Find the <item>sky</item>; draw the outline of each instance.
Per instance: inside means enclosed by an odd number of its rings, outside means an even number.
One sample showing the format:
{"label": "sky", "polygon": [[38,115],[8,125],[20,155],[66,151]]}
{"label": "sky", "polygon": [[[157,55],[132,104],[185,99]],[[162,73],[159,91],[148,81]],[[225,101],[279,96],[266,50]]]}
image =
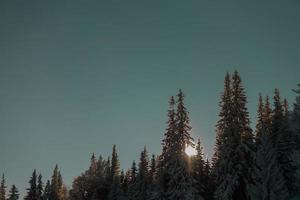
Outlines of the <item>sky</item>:
{"label": "sky", "polygon": [[141,150],[146,146],[149,152],[159,154],[161,150],[161,142],[166,126],[168,104],[169,96],[175,95],[180,87],[186,95],[185,103],[190,113],[193,137],[202,139],[205,153],[209,158],[212,154],[215,141],[215,130],[219,109],[218,104],[223,87],[225,72],[239,71],[248,97],[248,106],[253,128],[255,124],[256,106],[259,93],[272,96],[274,88],[279,88],[283,97],[292,103],[295,97],[292,91],[300,81],[300,39],[300,2],[295,0],[285,1],[182,1],[176,0],[150,1],[0,1],[0,173],[5,173],[8,185],[16,184],[23,193],[33,169],[43,174],[45,181],[49,178],[55,165],[59,164],[65,183],[70,187],[72,179],[88,168],[90,157],[93,152],[97,155],[109,156],[113,144],[117,145],[122,168],[127,169],[133,161],[138,159]]}

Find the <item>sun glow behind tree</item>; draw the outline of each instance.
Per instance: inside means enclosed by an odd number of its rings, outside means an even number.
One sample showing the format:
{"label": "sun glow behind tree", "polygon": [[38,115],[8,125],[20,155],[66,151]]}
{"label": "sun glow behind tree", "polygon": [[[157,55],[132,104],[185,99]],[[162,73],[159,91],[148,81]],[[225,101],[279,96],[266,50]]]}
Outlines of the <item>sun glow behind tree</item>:
{"label": "sun glow behind tree", "polygon": [[187,147],[185,149],[185,153],[190,157],[197,155],[197,151],[196,148],[191,145],[187,145]]}

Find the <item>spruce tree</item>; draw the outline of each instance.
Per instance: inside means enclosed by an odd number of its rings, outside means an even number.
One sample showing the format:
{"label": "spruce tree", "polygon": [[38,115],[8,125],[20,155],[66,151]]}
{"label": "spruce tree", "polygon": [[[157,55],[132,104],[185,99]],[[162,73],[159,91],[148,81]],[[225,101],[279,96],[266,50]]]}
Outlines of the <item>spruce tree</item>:
{"label": "spruce tree", "polygon": [[[256,187],[258,190],[257,194],[256,194],[259,199],[266,200],[286,199],[288,197],[288,193],[284,178],[280,167],[277,161],[277,157],[275,149],[272,142],[271,135],[271,129],[268,127],[271,123],[271,113],[269,112],[268,97],[266,100],[266,106],[264,108],[261,96],[260,96],[259,100],[258,111],[257,115],[259,126],[256,127],[256,132],[259,133],[259,141],[257,145],[256,166],[257,164],[256,173]],[[262,106],[264,109],[261,109]]]}
{"label": "spruce tree", "polygon": [[204,169],[205,162],[203,158],[203,147],[202,147],[200,139],[199,138],[196,147],[197,153],[194,157],[192,162],[193,168],[192,170],[194,179],[195,181],[195,187],[197,191],[198,194],[204,196],[206,189],[204,183],[205,178]]}
{"label": "spruce tree", "polygon": [[109,184],[109,194],[108,199],[111,200],[117,200],[118,196],[120,196],[121,189],[120,186],[120,164],[118,158],[118,156],[116,151],[116,147],[117,146],[113,145],[112,155],[110,171]]}
{"label": "spruce tree", "polygon": [[36,170],[34,170],[31,177],[29,182],[30,186],[27,190],[27,194],[25,198],[25,200],[39,200],[38,192],[37,183],[37,177],[38,179],[37,175]]}
{"label": "spruce tree", "polygon": [[135,161],[133,161],[130,172],[130,177],[128,187],[128,199],[131,200],[138,200],[137,195],[137,182],[136,184],[137,180],[137,169]]}
{"label": "spruce tree", "polygon": [[53,174],[51,178],[50,193],[50,199],[53,200],[62,200],[63,197],[62,192],[63,184],[62,177],[59,170],[57,164],[54,169]]}
{"label": "spruce tree", "polygon": [[[293,131],[294,135],[294,138],[297,144],[299,144],[300,142],[300,84],[297,84],[298,88],[293,90],[296,94],[297,95],[295,99],[295,101],[293,105],[293,110],[291,114],[291,127]],[[296,145],[294,149],[300,151],[300,145]]]}
{"label": "spruce tree", "polygon": [[298,88],[293,90],[297,96],[296,95],[295,101],[293,104],[293,109],[290,115],[291,115],[290,120],[290,125],[292,132],[292,140],[294,141],[293,151],[293,155],[292,160],[293,158],[294,165],[298,166],[296,169],[296,174],[298,174],[297,180],[295,182],[295,187],[298,188],[296,192],[296,193],[300,193],[300,144],[299,146],[300,142],[300,84],[297,84]]}
{"label": "spruce tree", "polygon": [[113,177],[118,176],[119,176],[120,170],[120,164],[118,158],[118,156],[116,150],[116,144],[115,146],[114,144],[112,153],[111,166],[111,179],[113,179]]}
{"label": "spruce tree", "polygon": [[13,184],[9,192],[8,199],[9,200],[18,200],[19,199],[19,195],[17,187],[14,185]]}
{"label": "spruce tree", "polygon": [[166,131],[164,135],[164,139],[162,141],[162,153],[159,157],[157,169],[157,173],[156,190],[152,195],[154,199],[165,199],[166,197],[166,192],[168,189],[168,182],[169,182],[172,175],[170,174],[172,151],[173,141],[175,136],[176,128],[175,113],[176,115],[175,108],[175,100],[173,96],[170,97],[169,104],[167,126]]}
{"label": "spruce tree", "polygon": [[259,142],[262,132],[261,133],[262,129],[262,128],[264,121],[264,106],[262,96],[263,95],[259,94],[259,100],[257,112],[258,117],[257,115],[256,133],[256,143],[260,143]]}
{"label": "spruce tree", "polygon": [[139,166],[136,183],[137,197],[138,199],[142,199],[146,200],[149,199],[150,194],[149,193],[149,173],[148,169],[149,167],[148,154],[146,148],[146,146],[142,152],[141,151]]}
{"label": "spruce tree", "polygon": [[90,175],[94,176],[95,174],[96,176],[97,170],[97,160],[94,153],[93,153],[91,157],[90,165],[89,170]]}
{"label": "spruce tree", "polygon": [[284,178],[290,195],[293,196],[298,190],[297,186],[297,182],[296,173],[297,167],[293,165],[293,161],[291,156],[291,152],[293,152],[294,142],[293,134],[289,126],[289,119],[287,101],[285,104],[286,112],[284,108],[284,103],[281,102],[280,94],[278,89],[275,89],[274,102],[274,107],[272,119],[272,140],[277,156],[277,161],[279,164],[283,173]]}
{"label": "spruce tree", "polygon": [[230,76],[228,73],[225,78],[225,85],[220,104],[221,110],[219,115],[220,119],[217,125],[217,135],[216,152],[214,158],[214,174],[216,185],[216,190],[215,195],[216,199],[220,199],[224,200],[231,199],[235,200],[242,199],[247,200],[251,199],[251,190],[254,184],[255,156],[254,136],[253,135],[249,123],[250,123],[249,116],[246,106],[247,101],[244,89],[241,83],[241,79],[237,71],[235,71],[232,77],[232,83],[230,80]]}
{"label": "spruce tree", "polygon": [[42,176],[43,175],[39,174],[37,184],[37,190],[38,200],[43,200],[43,187]]}
{"label": "spruce tree", "polygon": [[44,191],[43,196],[43,200],[52,200],[50,199],[51,195],[50,197],[51,193],[51,187],[50,182],[51,181],[47,180]]}
{"label": "spruce tree", "polygon": [[196,191],[193,182],[193,178],[190,172],[187,160],[187,156],[185,153],[185,149],[187,145],[193,145],[192,143],[193,139],[191,138],[190,133],[191,128],[189,119],[188,112],[184,104],[184,95],[180,89],[177,98],[177,108],[175,116],[175,132],[171,133],[170,138],[170,146],[166,147],[170,153],[170,158],[166,164],[169,168],[170,179],[167,183],[167,189],[165,193],[168,200],[175,200],[179,199],[184,200],[191,200],[196,198]]}
{"label": "spruce tree", "polygon": [[5,200],[6,198],[6,192],[5,177],[3,173],[2,176],[0,188],[0,200]]}
{"label": "spruce tree", "polygon": [[205,189],[204,192],[203,196],[205,200],[213,200],[214,187],[213,180],[211,176],[211,170],[212,172],[211,165],[208,159],[206,159],[204,166],[204,179],[202,184],[203,184]]}

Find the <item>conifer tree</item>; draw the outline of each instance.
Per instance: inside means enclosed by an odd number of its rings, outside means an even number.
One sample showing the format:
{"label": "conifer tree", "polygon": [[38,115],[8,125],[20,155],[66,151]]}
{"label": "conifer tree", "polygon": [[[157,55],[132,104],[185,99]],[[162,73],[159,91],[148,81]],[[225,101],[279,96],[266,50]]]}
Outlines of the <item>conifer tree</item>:
{"label": "conifer tree", "polygon": [[116,177],[114,176],[119,176],[120,170],[120,164],[118,158],[118,156],[116,150],[116,144],[115,146],[114,144],[112,153],[111,166],[111,178]]}
{"label": "conifer tree", "polygon": [[136,182],[137,178],[137,169],[135,161],[133,161],[130,172],[130,178],[128,186],[128,199],[131,200],[138,200],[137,195],[137,189],[136,191],[137,186]]}
{"label": "conifer tree", "polygon": [[13,184],[9,192],[8,199],[9,200],[18,200],[19,198],[19,193],[17,187],[14,185]]}
{"label": "conifer tree", "polygon": [[142,152],[141,151],[139,166],[137,177],[136,189],[138,199],[142,199],[146,200],[149,199],[149,174],[148,170],[149,166],[148,155],[146,148],[146,146]]}
{"label": "conifer tree", "polygon": [[2,176],[0,188],[0,200],[5,200],[6,198],[6,192],[5,177],[3,173]]}
{"label": "conifer tree", "polygon": [[195,182],[195,187],[197,191],[198,194],[204,196],[206,189],[204,184],[205,179],[204,168],[205,162],[203,158],[203,147],[202,147],[200,139],[199,138],[196,147],[197,152],[196,156],[194,156],[192,164],[193,164],[193,169],[192,169]]}
{"label": "conifer tree", "polygon": [[129,170],[125,172],[124,178],[122,184],[121,182],[121,187],[125,196],[128,197],[128,193],[130,178],[130,170]]}
{"label": "conifer tree", "polygon": [[97,170],[97,160],[94,153],[93,153],[91,157],[90,165],[89,170],[90,175],[94,176],[95,174],[96,176]]}
{"label": "conifer tree", "polygon": [[159,157],[159,159],[157,169],[157,173],[156,190],[152,195],[154,199],[165,199],[166,197],[166,192],[168,189],[168,183],[170,179],[171,176],[170,171],[171,165],[170,165],[172,154],[172,149],[174,144],[172,142],[174,139],[176,130],[175,111],[175,100],[173,96],[170,97],[169,104],[168,115],[167,126],[166,131],[164,135],[164,139],[162,141],[162,153]]}
{"label": "conifer tree", "polygon": [[109,194],[108,199],[111,200],[117,200],[118,196],[120,196],[121,189],[120,186],[120,164],[118,158],[118,156],[116,151],[116,147],[117,146],[113,145],[112,155],[110,171],[109,184]]}
{"label": "conifer tree", "polygon": [[156,159],[155,154],[152,154],[151,160],[150,162],[149,177],[150,181],[150,185],[154,184],[156,172]]}
{"label": "conifer tree", "polygon": [[293,152],[294,140],[292,132],[289,126],[289,122],[288,109],[287,102],[285,103],[286,111],[284,109],[284,105],[281,101],[279,90],[275,88],[274,103],[274,107],[272,119],[272,140],[277,156],[277,160],[283,173],[284,178],[290,195],[294,195],[298,190],[297,186],[297,182],[296,173],[297,167],[293,165],[293,161],[291,156],[291,152]]}
{"label": "conifer tree", "polygon": [[299,189],[296,190],[296,193],[300,193],[300,161],[299,157],[300,153],[300,110],[300,84],[297,84],[298,88],[293,90],[296,94],[295,102],[293,104],[293,109],[290,116],[290,125],[292,132],[292,140],[294,141],[292,149],[293,149],[293,156],[292,158],[295,166],[297,166],[295,170],[298,175],[297,179],[295,181],[295,187]]}
{"label": "conifer tree", "polygon": [[37,179],[38,178],[37,175],[36,170],[34,170],[31,177],[29,182],[30,186],[27,190],[27,194],[25,198],[25,200],[38,200],[39,196],[38,196]]}
{"label": "conifer tree", "polygon": [[169,168],[170,179],[167,183],[166,197],[170,200],[175,200],[179,199],[184,200],[191,200],[196,198],[196,191],[193,184],[193,178],[190,173],[188,164],[187,160],[187,156],[185,153],[185,147],[188,145],[193,145],[193,140],[190,135],[191,128],[188,113],[185,107],[184,102],[184,95],[180,89],[177,98],[177,108],[175,116],[175,132],[171,133],[170,137],[170,141],[171,146],[165,148],[169,148],[170,156],[170,160],[166,164]]}
{"label": "conifer tree", "polygon": [[51,191],[51,187],[50,182],[51,181],[47,180],[44,191],[43,196],[43,200],[52,200],[50,199]]}
{"label": "conifer tree", "polygon": [[220,119],[217,125],[217,135],[216,152],[214,160],[215,167],[214,171],[216,179],[216,190],[215,195],[216,199],[220,199],[224,200],[231,199],[235,200],[242,199],[247,200],[251,199],[251,189],[254,182],[254,163],[255,153],[254,138],[249,123],[250,123],[249,116],[246,106],[247,101],[244,89],[242,86],[239,74],[235,71],[232,77],[232,83],[231,83],[229,74],[226,75],[225,80],[224,92],[223,92],[220,104],[221,110],[219,115]]}
{"label": "conifer tree", "polygon": [[43,200],[43,187],[42,176],[43,175],[39,174],[37,184],[37,190],[38,200]]}
{"label": "conifer tree", "polygon": [[204,179],[202,184],[203,184],[205,189],[204,192],[203,196],[205,200],[213,200],[214,187],[213,182],[211,175],[211,165],[208,159],[206,159],[204,166]]}
{"label": "conifer tree", "polygon": [[277,146],[279,141],[278,141],[281,136],[280,137],[281,131],[282,123],[284,119],[283,110],[283,106],[281,100],[280,94],[278,89],[276,87],[274,94],[274,106],[272,118],[272,134],[271,136],[273,145]]}
{"label": "conifer tree", "polygon": [[256,133],[256,142],[259,143],[259,140],[262,133],[261,130],[262,132],[262,126],[264,122],[264,106],[262,96],[263,95],[259,94],[259,100],[257,113],[258,117],[257,115]]}
{"label": "conifer tree", "polygon": [[62,192],[63,186],[63,184],[62,177],[57,165],[56,165],[54,169],[53,174],[51,178],[50,193],[50,199],[53,200],[62,200],[63,196]]}
{"label": "conifer tree", "polygon": [[288,197],[288,193],[283,175],[279,165],[277,161],[277,157],[275,149],[272,142],[271,135],[271,130],[269,126],[271,118],[271,114],[268,110],[268,104],[266,99],[266,106],[264,109],[260,109],[264,104],[259,97],[258,113],[257,118],[260,125],[256,127],[256,132],[259,133],[259,143],[257,143],[257,150],[256,163],[258,167],[256,169],[256,176],[257,178],[256,183],[256,187],[258,190],[257,195],[259,199],[266,200],[286,199]]}
{"label": "conifer tree", "polygon": [[[300,83],[296,86],[298,86],[298,88],[293,90],[296,94],[297,95],[295,99],[295,101],[293,105],[293,110],[291,114],[291,126],[294,133],[294,138],[297,144],[299,144],[300,142]],[[294,149],[300,151],[300,145],[296,145]]]}

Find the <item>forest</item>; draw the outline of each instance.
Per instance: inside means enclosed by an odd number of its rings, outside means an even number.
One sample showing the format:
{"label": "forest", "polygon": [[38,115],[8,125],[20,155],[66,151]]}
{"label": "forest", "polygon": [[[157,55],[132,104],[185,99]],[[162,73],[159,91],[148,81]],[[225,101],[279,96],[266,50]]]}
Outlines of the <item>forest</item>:
{"label": "forest", "polygon": [[[203,145],[201,139],[194,140],[191,136],[191,128],[189,113],[184,102],[185,95],[181,89],[177,94],[169,98],[169,107],[167,113],[166,128],[162,142],[162,149],[160,155],[149,155],[146,147],[141,151],[139,161],[132,163],[127,170],[121,169],[116,145],[112,146],[112,155],[107,158],[93,154],[91,156],[89,168],[76,177],[69,188],[63,180],[58,165],[54,168],[51,180],[43,180],[42,174],[34,169],[29,181],[24,200],[278,200],[299,199],[300,189],[300,84],[294,87],[295,101],[290,104],[280,94],[279,90],[275,89],[272,98],[259,93],[257,107],[257,122],[255,127],[251,128],[247,104],[246,92],[238,72],[234,70],[232,74],[226,73],[224,81],[224,88],[219,101],[219,119],[216,123],[216,137],[213,158],[205,159],[203,152]],[[16,200],[22,198],[16,185],[6,186],[6,176],[3,173],[0,189],[0,200]],[[190,154],[185,150],[189,147],[196,150],[195,154]]]}

